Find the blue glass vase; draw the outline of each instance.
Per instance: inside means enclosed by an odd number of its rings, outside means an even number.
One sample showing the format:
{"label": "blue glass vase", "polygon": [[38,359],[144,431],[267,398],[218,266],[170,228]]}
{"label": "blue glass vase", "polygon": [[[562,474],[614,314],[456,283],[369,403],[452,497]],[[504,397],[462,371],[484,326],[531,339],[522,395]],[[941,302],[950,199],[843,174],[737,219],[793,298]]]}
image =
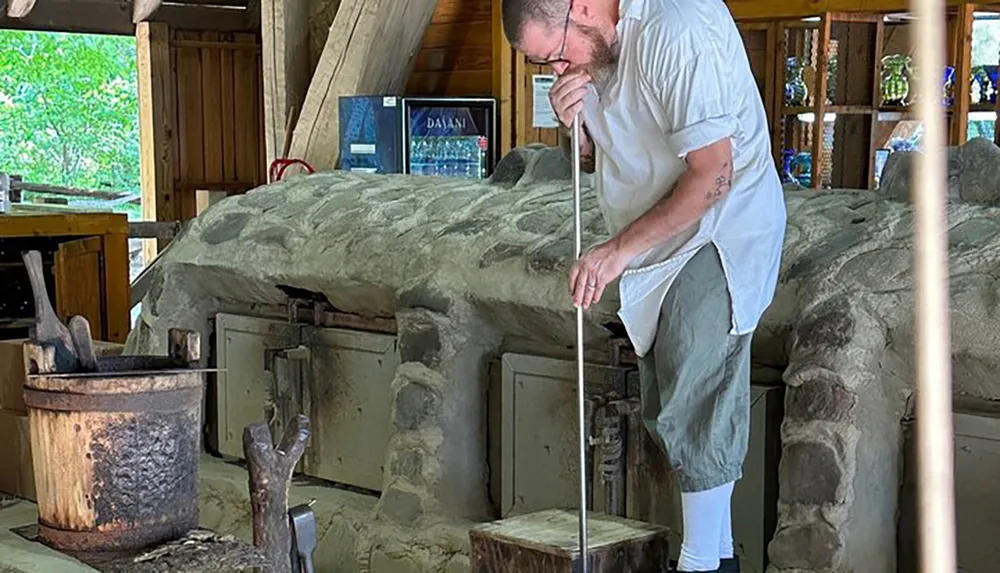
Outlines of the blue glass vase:
{"label": "blue glass vase", "polygon": [[783,167],[781,175],[781,180],[782,184],[794,184],[798,182],[792,173],[792,162],[796,152],[794,149],[785,149],[783,152]]}
{"label": "blue glass vase", "polygon": [[787,58],[786,63],[785,105],[796,107],[806,105],[808,94],[808,90],[803,77],[803,68],[798,62],[795,56]]}
{"label": "blue glass vase", "polygon": [[943,86],[942,102],[945,107],[952,107],[955,102],[955,94],[954,90],[955,86],[955,68],[952,66],[947,66],[944,73]]}

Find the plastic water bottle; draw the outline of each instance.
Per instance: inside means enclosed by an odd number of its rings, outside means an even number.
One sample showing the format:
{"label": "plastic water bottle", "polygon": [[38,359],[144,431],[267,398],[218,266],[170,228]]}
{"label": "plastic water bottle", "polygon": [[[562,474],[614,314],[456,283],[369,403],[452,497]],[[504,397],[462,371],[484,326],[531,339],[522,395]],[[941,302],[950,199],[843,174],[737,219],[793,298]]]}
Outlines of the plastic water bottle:
{"label": "plastic water bottle", "polygon": [[423,175],[424,170],[425,153],[423,140],[419,139],[411,140],[410,159],[410,173],[416,175]]}

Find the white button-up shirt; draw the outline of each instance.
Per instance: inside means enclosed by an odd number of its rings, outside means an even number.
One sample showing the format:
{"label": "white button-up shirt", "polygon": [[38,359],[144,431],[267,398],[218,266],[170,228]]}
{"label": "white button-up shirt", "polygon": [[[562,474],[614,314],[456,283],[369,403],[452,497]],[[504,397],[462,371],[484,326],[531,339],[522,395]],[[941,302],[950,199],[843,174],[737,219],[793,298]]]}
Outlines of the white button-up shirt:
{"label": "white button-up shirt", "polygon": [[752,332],[774,295],[787,217],[782,188],[772,156],[766,114],[739,31],[722,0],[620,0],[619,57],[616,71],[599,90],[591,85],[581,114],[596,149],[596,187],[600,207],[611,232],[616,233],[639,217],[670,191],[687,167],[683,158],[689,153],[725,138],[732,138],[734,175],[728,196],[711,207],[696,226],[635,258],[619,281],[620,316],[638,355],[646,355],[654,340],[663,299],[677,275],[698,250],[712,241],[718,249],[732,302],[732,335]]}

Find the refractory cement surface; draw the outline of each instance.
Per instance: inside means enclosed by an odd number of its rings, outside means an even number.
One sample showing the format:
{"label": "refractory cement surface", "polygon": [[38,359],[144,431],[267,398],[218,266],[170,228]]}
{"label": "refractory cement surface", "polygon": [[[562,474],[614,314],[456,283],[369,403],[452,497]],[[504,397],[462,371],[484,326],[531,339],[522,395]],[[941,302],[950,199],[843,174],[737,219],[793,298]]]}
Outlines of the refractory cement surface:
{"label": "refractory cement surface", "polygon": [[[386,484],[376,512],[400,531],[418,533],[426,519],[442,515],[485,520],[486,451],[483,359],[496,353],[502,340],[521,338],[538,354],[563,351],[575,344],[574,313],[567,296],[566,273],[573,259],[573,206],[570,180],[537,175],[532,169],[545,161],[560,164],[552,149],[519,149],[505,159],[495,184],[425,177],[334,173],[301,176],[222,201],[194,221],[155,262],[150,290],[143,300],[142,318],[129,340],[127,352],[164,353],[170,326],[198,330],[208,351],[208,320],[220,310],[286,302],[278,284],[323,293],[342,312],[399,318],[401,343],[411,349],[394,382],[394,433],[386,459]],[[913,210],[897,193],[788,191],[788,226],[778,292],[754,339],[754,360],[759,370],[787,383],[778,528],[769,550],[772,572],[895,571],[896,517],[902,432],[913,380]],[[993,374],[1000,366],[1000,320],[997,316],[1000,208],[964,203],[963,192],[948,206],[955,390],[962,398],[1000,399],[1000,385]],[[614,327],[617,298],[614,285],[587,318],[587,348],[601,347]],[[585,246],[607,237],[592,191],[585,185],[583,222]],[[407,406],[417,394],[426,405],[418,419]],[[404,548],[406,533],[393,542]]]}

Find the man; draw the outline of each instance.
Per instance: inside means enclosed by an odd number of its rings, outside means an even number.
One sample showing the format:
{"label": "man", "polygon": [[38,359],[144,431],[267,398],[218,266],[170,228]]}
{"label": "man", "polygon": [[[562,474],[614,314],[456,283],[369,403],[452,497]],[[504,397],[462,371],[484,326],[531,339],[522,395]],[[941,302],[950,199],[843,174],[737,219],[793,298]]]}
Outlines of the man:
{"label": "man", "polygon": [[600,300],[606,286],[619,278],[620,315],[640,359],[643,411],[647,427],[663,448],[680,481],[684,534],[677,571],[739,571],[733,552],[730,510],[733,485],[740,477],[748,443],[750,342],[758,321],[773,297],[781,255],[786,215],[780,180],[772,158],[766,115],[738,29],[722,0],[503,0],[503,26],[510,43],[533,63],[549,65],[558,76],[549,98],[562,125],[567,129],[579,112],[584,135],[580,144],[584,166],[594,171],[599,204],[614,238],[587,251],[573,267],[568,281],[574,304],[586,308]]}

